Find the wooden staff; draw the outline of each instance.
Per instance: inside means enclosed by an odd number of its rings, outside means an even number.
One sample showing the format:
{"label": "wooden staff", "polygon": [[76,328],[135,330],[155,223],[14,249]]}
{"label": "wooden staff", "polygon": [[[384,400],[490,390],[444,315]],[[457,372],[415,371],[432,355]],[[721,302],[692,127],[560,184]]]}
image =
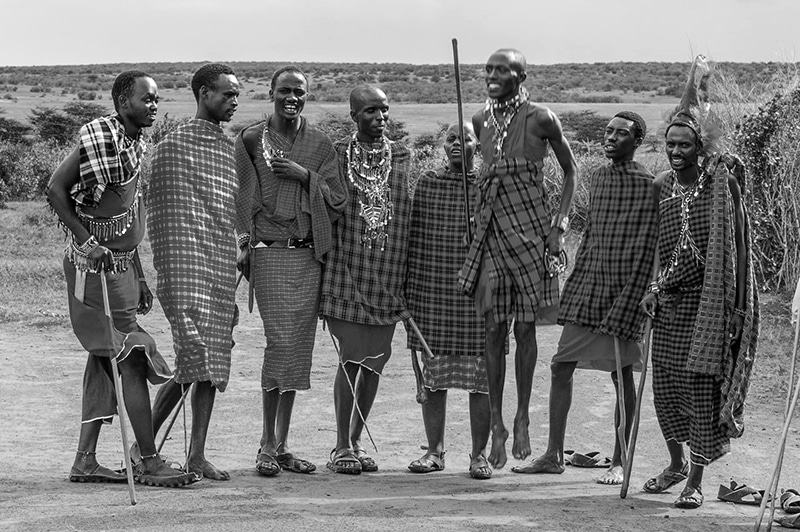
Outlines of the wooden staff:
{"label": "wooden staff", "polygon": [[651,330],[651,323],[649,318],[646,323],[644,337],[644,351],[642,359],[642,367],[635,407],[630,438],[628,444],[627,455],[627,459],[623,461],[624,466],[623,471],[623,480],[620,492],[620,498],[624,499],[627,495],[631,475],[636,442],[641,415],[642,400],[646,378],[647,368],[650,352]]}
{"label": "wooden staff", "polygon": [[[137,504],[129,445],[127,435],[127,419],[122,386],[122,380],[118,368],[116,353],[113,353],[111,359],[115,392],[116,393],[118,414],[120,419],[120,425],[124,457],[131,505]],[[112,350],[114,350],[114,344],[113,335],[114,325],[110,307],[107,283],[107,271],[100,271],[100,275],[104,307],[104,311],[108,322],[107,327],[107,339]]]}
{"label": "wooden staff", "polygon": [[454,62],[454,72],[456,88],[458,117],[458,122],[459,136],[462,154],[462,165],[461,163],[463,188],[465,201],[465,219],[467,231],[468,242],[471,243],[472,239],[472,231],[470,219],[471,215],[469,196],[469,190],[467,177],[465,141],[464,130],[464,123],[462,107],[462,95],[460,77],[460,72],[458,54],[458,42],[456,38],[452,38],[452,42]]}
{"label": "wooden staff", "polygon": [[[621,459],[623,464],[628,463],[628,448],[626,435],[627,431],[627,420],[625,398],[625,389],[623,375],[623,370],[621,362],[621,353],[618,336],[614,336],[615,359],[617,376],[617,387],[619,418],[619,424],[617,427],[617,439],[618,437],[621,453]],[[623,478],[624,476],[624,467],[623,469]]]}
{"label": "wooden staff", "polygon": [[415,349],[411,349],[412,367],[415,376],[416,394],[416,401],[420,404],[425,404],[428,399],[428,395],[427,390],[424,386],[422,371],[417,356],[417,352]]}

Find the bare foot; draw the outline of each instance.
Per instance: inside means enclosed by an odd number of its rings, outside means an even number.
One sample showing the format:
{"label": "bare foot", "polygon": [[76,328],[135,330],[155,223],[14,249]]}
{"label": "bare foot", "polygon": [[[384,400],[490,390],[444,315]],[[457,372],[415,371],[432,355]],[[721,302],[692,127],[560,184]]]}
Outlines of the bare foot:
{"label": "bare foot", "polygon": [[563,465],[544,455],[531,461],[527,464],[520,466],[514,466],[511,472],[527,474],[559,474],[563,473],[565,469]]}
{"label": "bare foot", "polygon": [[512,455],[519,460],[525,459],[531,455],[531,451],[528,427],[529,429],[529,420],[515,420],[514,427],[514,440],[512,448]]}
{"label": "bare foot", "polygon": [[201,473],[204,478],[209,478],[215,480],[230,480],[230,474],[226,471],[220,469],[204,458],[200,459],[195,459],[190,457],[185,470],[195,473]]}
{"label": "bare foot", "polygon": [[507,461],[505,445],[508,438],[508,431],[501,427],[499,430],[496,429],[492,431],[492,444],[490,453],[488,459],[489,462],[494,468],[499,469],[503,468]]}
{"label": "bare foot", "polygon": [[617,485],[622,484],[624,472],[622,466],[619,465],[611,467],[602,475],[596,479],[596,482],[600,484],[613,485]]}

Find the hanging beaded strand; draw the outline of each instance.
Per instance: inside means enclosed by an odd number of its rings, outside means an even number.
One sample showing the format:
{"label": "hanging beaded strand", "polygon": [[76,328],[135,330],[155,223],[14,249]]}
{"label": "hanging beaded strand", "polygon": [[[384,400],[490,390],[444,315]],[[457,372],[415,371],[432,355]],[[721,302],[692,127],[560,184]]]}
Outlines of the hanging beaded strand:
{"label": "hanging beaded strand", "polygon": [[[503,146],[508,134],[508,128],[511,122],[516,115],[523,103],[527,102],[528,96],[527,90],[520,86],[518,93],[511,99],[501,102],[491,98],[487,99],[485,107],[485,111],[487,118],[482,125],[486,127],[492,126],[494,130],[493,143],[495,161],[503,157]],[[497,115],[499,112],[502,116],[502,121],[498,120]]]}
{"label": "hanging beaded strand", "polygon": [[691,250],[691,255],[697,265],[704,265],[705,261],[693,237],[689,226],[690,220],[690,209],[695,200],[699,197],[709,180],[709,173],[704,169],[696,181],[687,187],[682,186],[678,180],[677,174],[673,169],[672,174],[673,183],[672,188],[672,196],[680,198],[681,202],[680,212],[681,216],[681,225],[679,237],[667,263],[659,273],[658,283],[659,287],[674,274],[675,270],[679,263],[678,258],[682,250]]}
{"label": "hanging beaded strand", "polygon": [[264,160],[268,168],[272,171],[272,158],[279,157],[283,158],[287,155],[285,151],[274,147],[271,141],[271,133],[268,127],[265,125],[262,135],[262,143]]}
{"label": "hanging beaded strand", "polygon": [[393,215],[393,204],[390,197],[390,188],[388,182],[389,175],[391,171],[391,147],[387,139],[383,138],[381,147],[374,149],[365,147],[359,142],[355,133],[349,144],[347,154],[347,177],[359,193],[360,216],[366,221],[365,231],[361,238],[361,243],[371,249],[376,241],[380,246],[380,250],[384,251],[388,236],[386,228]]}

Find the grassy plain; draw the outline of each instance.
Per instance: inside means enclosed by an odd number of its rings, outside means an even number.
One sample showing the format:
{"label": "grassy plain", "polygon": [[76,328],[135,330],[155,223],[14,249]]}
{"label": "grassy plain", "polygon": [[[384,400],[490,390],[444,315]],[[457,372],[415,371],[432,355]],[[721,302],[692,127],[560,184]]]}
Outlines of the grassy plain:
{"label": "grassy plain", "polygon": [[[457,104],[417,104],[403,103],[391,104],[391,94],[388,94],[391,106],[390,117],[403,122],[412,140],[421,134],[435,132],[439,123],[454,123],[457,119]],[[650,130],[655,131],[661,122],[664,113],[675,106],[676,101],[662,98],[653,98],[653,103],[647,103],[638,100],[625,103],[544,103],[555,112],[592,110],[601,116],[610,116],[623,109],[637,112],[645,119]],[[27,123],[32,108],[39,106],[58,108],[77,99],[74,94],[43,93],[30,92],[30,87],[20,86],[18,90],[8,94],[9,98],[0,96],[0,115]],[[259,120],[273,108],[268,100],[254,100],[253,95],[268,93],[269,87],[264,81],[247,84],[236,115],[230,125],[246,125]],[[193,94],[189,88],[160,90],[161,101],[158,112],[161,117],[168,115],[176,118],[193,116],[195,109]],[[348,103],[312,102],[306,104],[305,114],[312,123],[328,113],[347,115],[349,111]],[[464,118],[468,118],[483,106],[481,102],[469,102],[464,105]],[[93,102],[111,107],[110,94],[103,94],[101,99]]]}

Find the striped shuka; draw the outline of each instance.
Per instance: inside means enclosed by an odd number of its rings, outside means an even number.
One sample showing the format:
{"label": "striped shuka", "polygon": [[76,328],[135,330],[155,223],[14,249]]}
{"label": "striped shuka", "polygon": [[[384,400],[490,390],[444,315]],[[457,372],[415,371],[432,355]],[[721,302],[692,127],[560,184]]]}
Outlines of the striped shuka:
{"label": "striped shuka", "polygon": [[236,242],[234,233],[235,201],[238,185],[235,170],[233,143],[220,126],[201,119],[194,119],[180,127],[159,143],[154,153],[148,198],[148,228],[158,280],[157,295],[171,326],[176,357],[176,381],[180,383],[208,381],[220,391],[224,391],[229,379],[233,328],[235,320]]}

